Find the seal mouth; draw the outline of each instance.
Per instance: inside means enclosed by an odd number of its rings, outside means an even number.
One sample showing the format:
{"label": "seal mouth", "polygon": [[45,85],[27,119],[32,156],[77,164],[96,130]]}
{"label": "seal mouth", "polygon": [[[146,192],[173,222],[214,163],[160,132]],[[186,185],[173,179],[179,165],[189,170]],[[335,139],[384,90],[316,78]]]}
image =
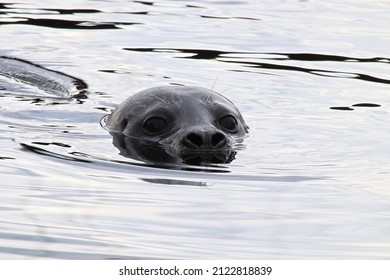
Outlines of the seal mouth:
{"label": "seal mouth", "polygon": [[208,147],[200,148],[182,148],[180,154],[197,155],[216,155],[229,153],[233,151],[234,151],[231,146],[226,146],[222,148],[206,148]]}
{"label": "seal mouth", "polygon": [[186,149],[180,153],[180,157],[184,163],[189,164],[195,165],[214,164],[229,163],[235,159],[236,151],[231,149],[215,150],[194,150],[196,151]]}

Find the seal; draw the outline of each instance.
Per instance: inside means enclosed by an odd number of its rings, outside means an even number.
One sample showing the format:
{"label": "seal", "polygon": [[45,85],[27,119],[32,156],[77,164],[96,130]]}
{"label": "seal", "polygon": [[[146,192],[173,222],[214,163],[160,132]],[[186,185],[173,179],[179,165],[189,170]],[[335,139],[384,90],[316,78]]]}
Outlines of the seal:
{"label": "seal", "polygon": [[[206,157],[208,162],[213,158],[217,158],[219,162],[230,162],[235,155],[234,144],[241,141],[248,132],[248,128],[241,114],[235,105],[225,97],[217,92],[200,87],[186,86],[161,86],[147,89],[139,92],[128,98],[109,115],[105,117],[105,126],[114,137],[114,145],[124,153],[125,147],[133,147],[128,149],[128,155],[134,153],[129,151],[140,150],[139,142],[146,142],[149,147],[151,143],[158,143],[157,147],[161,147],[173,158],[190,159],[199,158],[201,163]],[[136,149],[127,142],[137,142]]]}

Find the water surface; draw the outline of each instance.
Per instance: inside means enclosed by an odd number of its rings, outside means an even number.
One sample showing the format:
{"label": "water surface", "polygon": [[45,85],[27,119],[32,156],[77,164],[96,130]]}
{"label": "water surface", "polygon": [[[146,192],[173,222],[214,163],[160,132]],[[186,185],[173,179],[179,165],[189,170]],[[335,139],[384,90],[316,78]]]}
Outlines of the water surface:
{"label": "water surface", "polygon": [[[73,1],[35,1],[1,2],[0,7],[0,56],[17,57],[81,79],[89,85],[87,99],[60,98],[33,87],[0,77],[0,166],[2,194],[0,198],[0,259],[142,259],[146,258],[185,259],[390,259],[390,166],[388,142],[390,138],[389,89],[390,3],[386,1],[181,1]],[[112,143],[112,137],[100,125],[101,118],[130,95],[146,87],[180,84],[201,86],[221,92],[238,106],[250,128],[250,135],[232,163],[207,167],[188,166],[182,169],[156,168],[121,156]]]}

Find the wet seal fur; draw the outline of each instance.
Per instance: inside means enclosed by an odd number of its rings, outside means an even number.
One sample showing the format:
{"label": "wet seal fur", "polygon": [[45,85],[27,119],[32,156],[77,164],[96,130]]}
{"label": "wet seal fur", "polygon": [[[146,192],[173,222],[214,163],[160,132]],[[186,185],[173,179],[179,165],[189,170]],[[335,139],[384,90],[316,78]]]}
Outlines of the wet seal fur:
{"label": "wet seal fur", "polygon": [[248,127],[236,106],[224,96],[216,92],[201,87],[185,86],[165,86],[150,88],[137,93],[127,99],[121,104],[109,115],[104,119],[106,127],[114,138],[114,145],[120,150],[122,155],[136,159],[170,162],[181,162],[194,164],[211,163],[226,163],[232,161],[236,153],[234,145],[242,140],[248,132]]}

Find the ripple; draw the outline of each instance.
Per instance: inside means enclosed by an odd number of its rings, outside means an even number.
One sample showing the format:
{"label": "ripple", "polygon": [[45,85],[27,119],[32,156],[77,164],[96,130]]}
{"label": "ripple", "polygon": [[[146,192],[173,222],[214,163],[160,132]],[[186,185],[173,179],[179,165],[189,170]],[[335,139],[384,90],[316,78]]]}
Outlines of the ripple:
{"label": "ripple", "polygon": [[30,86],[33,90],[38,89],[46,93],[65,98],[75,97],[78,98],[85,98],[86,94],[87,84],[82,80],[64,73],[57,71],[51,70],[22,59],[0,56],[0,75],[11,80]]}
{"label": "ripple", "polygon": [[[296,182],[322,180],[327,178],[318,176],[290,175],[285,176],[281,175],[269,175],[241,174],[237,173],[231,174],[229,168],[223,165],[199,166],[195,166],[176,164],[153,164],[127,160],[115,160],[85,153],[72,151],[68,153],[53,152],[49,150],[50,144],[45,143],[46,148],[38,147],[32,143],[23,143],[19,144],[28,152],[32,152],[39,155],[61,160],[88,164],[88,167],[94,170],[114,171],[118,173],[126,174],[130,171],[135,174],[142,174],[146,181],[150,180],[147,176],[151,174],[155,176],[156,169],[161,170],[159,173],[160,178],[169,177],[168,181],[165,179],[157,179],[161,182],[166,182],[170,185],[173,179],[176,183],[179,178],[184,178],[188,177],[199,179],[205,179],[203,174],[207,174],[207,180],[235,181],[258,182]],[[197,181],[186,180],[189,185],[199,185]],[[41,142],[38,144],[42,146]]]}
{"label": "ripple", "polygon": [[[381,57],[367,58],[356,58],[343,56],[309,53],[268,53],[246,52],[232,52],[216,50],[198,49],[156,48],[125,48],[123,50],[139,52],[160,52],[177,54],[188,54],[188,56],[180,56],[175,58],[198,59],[217,60],[220,62],[234,64],[242,66],[245,68],[259,68],[277,70],[301,72],[327,77],[354,79],[385,84],[390,84],[390,80],[373,76],[368,74],[330,70],[303,67],[292,65],[286,65],[254,61],[255,59],[282,61],[280,60],[305,61],[315,61],[341,62],[350,63],[359,62],[382,63],[388,63],[389,59]],[[249,72],[253,72],[247,70],[237,69],[234,71]]]}

